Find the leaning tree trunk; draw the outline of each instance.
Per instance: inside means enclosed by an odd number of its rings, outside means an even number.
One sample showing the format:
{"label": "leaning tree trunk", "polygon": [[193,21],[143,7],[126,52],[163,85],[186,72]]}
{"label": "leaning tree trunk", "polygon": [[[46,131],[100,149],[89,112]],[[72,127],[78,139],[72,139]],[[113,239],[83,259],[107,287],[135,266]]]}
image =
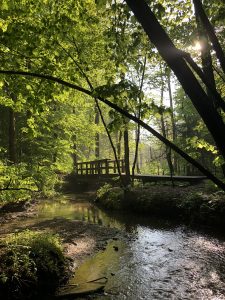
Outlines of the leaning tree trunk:
{"label": "leaning tree trunk", "polygon": [[220,63],[222,69],[225,75],[225,55],[217,37],[215,33],[215,31],[206,14],[203,8],[201,0],[193,0],[194,5],[195,7],[195,11],[199,18],[200,18],[203,25],[211,42],[216,53],[218,59]]}
{"label": "leaning tree trunk", "polygon": [[[137,164],[137,173],[140,173],[140,170],[138,160],[138,151],[140,139],[140,126],[141,125],[137,124],[137,128],[135,132],[136,135],[135,140],[135,151],[133,164],[132,169],[132,180],[134,184],[134,179],[135,167]],[[145,72],[147,59],[147,55],[145,55],[143,66],[143,68],[140,85],[139,89],[138,106],[137,116],[140,120],[141,112],[141,108],[142,102],[141,95],[143,87],[144,81]]]}
{"label": "leaning tree trunk", "polygon": [[174,72],[181,84],[184,90],[191,100],[196,109],[202,118],[208,129],[212,135],[219,150],[225,160],[225,145],[224,141],[225,131],[225,125],[222,118],[215,108],[211,100],[205,92],[198,81],[190,68],[187,64],[181,53],[174,45],[144,0],[126,0],[127,3],[147,34],[150,40],[157,48],[162,57]]}
{"label": "leaning tree trunk", "polygon": [[[211,84],[214,89],[216,89],[215,79],[214,77],[212,59],[211,55],[209,42],[206,30],[203,26],[201,19],[198,12],[198,9],[195,8],[195,12],[196,20],[198,35],[201,47],[200,52],[201,50],[202,69],[204,74],[207,79]],[[212,101],[214,101],[214,98],[210,89],[207,86],[207,93],[209,97],[212,97]]]}

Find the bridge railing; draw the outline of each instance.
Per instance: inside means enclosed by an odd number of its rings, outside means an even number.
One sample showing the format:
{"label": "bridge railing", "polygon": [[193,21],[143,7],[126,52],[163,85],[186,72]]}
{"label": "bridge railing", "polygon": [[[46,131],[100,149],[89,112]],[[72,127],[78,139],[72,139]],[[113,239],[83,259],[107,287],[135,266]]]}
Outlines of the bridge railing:
{"label": "bridge railing", "polygon": [[[117,165],[115,160],[105,159],[101,159],[103,160],[99,160],[84,162],[78,162],[75,166],[75,174],[80,175],[93,175],[112,174],[118,174],[118,172]],[[121,173],[125,173],[125,164],[124,159],[123,159],[118,160],[118,161]]]}

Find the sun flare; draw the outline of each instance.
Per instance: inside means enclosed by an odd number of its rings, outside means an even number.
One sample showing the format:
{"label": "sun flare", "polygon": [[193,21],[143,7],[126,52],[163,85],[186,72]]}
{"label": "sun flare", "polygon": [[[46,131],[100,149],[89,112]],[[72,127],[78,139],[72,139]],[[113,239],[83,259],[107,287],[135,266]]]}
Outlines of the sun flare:
{"label": "sun flare", "polygon": [[202,49],[201,43],[198,41],[196,41],[193,48],[194,50],[199,51]]}

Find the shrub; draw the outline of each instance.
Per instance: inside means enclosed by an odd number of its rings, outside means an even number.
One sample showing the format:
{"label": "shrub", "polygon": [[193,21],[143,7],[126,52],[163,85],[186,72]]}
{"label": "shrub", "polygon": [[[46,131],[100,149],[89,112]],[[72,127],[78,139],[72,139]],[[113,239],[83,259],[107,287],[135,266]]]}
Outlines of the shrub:
{"label": "shrub", "polygon": [[10,235],[1,241],[0,248],[0,294],[4,295],[4,299],[29,299],[34,297],[43,292],[53,293],[58,285],[65,277],[67,269],[67,261],[63,254],[63,249],[59,237],[54,235],[26,230],[26,231]]}
{"label": "shrub", "polygon": [[124,190],[120,187],[113,187],[109,184],[106,184],[100,188],[97,192],[97,200],[107,208],[110,209],[120,209],[123,201],[124,199]]}

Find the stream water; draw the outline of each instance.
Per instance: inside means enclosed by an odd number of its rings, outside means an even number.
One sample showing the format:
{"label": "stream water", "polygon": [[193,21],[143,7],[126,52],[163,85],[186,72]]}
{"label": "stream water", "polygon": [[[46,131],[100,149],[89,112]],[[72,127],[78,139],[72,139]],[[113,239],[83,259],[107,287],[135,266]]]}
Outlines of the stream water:
{"label": "stream water", "polygon": [[[139,217],[125,213],[117,214],[106,213],[84,199],[74,198],[69,196],[55,201],[45,201],[39,205],[39,212],[36,218],[30,218],[23,222],[23,226],[34,223],[35,219],[44,220],[59,217],[74,219],[109,227],[115,227],[127,232],[129,237],[124,240],[114,240],[110,242],[105,250],[99,252],[93,257],[84,262],[78,269],[75,276],[70,283],[74,285],[102,277],[108,278],[105,288],[105,293],[82,299],[126,299],[130,300],[149,299],[225,299],[225,238],[190,229],[182,225],[175,225],[166,221],[149,219],[148,217]],[[10,224],[12,231],[18,227],[18,220]]]}

